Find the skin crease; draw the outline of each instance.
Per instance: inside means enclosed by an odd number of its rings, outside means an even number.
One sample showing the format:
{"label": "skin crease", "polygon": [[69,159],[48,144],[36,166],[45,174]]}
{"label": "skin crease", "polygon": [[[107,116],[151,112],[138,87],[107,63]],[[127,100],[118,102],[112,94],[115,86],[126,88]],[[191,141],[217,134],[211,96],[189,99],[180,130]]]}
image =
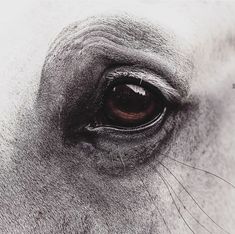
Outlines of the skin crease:
{"label": "skin crease", "polygon": [[[1,79],[0,152],[0,233],[206,233],[235,233],[235,188],[217,177],[199,170],[183,165],[179,162],[211,172],[235,185],[235,160],[234,156],[235,108],[234,104],[235,90],[231,87],[235,80],[235,2],[178,2],[132,1],[109,4],[105,1],[87,2],[71,1],[49,1],[25,2],[19,13],[13,11],[3,24],[9,26],[2,28],[1,48],[2,52],[0,74]],[[180,108],[169,115],[161,126],[131,134],[125,134],[105,130],[91,135],[86,135],[79,129],[76,137],[70,132],[75,129],[66,123],[72,120],[75,114],[78,126],[82,129],[95,114],[102,91],[102,73],[113,64],[141,67],[155,72],[160,62],[164,61],[166,69],[173,73],[172,77],[165,74],[165,69],[160,68],[168,81],[180,93],[181,101]]]}

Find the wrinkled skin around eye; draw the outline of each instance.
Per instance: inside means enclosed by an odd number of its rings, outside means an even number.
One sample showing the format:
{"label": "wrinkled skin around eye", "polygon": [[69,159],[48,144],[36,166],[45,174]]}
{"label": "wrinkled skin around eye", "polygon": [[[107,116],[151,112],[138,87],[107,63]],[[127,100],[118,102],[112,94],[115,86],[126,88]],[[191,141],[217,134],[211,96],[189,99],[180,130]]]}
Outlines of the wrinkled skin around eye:
{"label": "wrinkled skin around eye", "polygon": [[[212,3],[202,2],[186,2],[124,1],[111,4],[106,1],[92,3],[72,0],[68,1],[51,1],[24,2],[18,7],[7,7],[3,13],[5,26],[1,28],[1,62],[0,75],[1,79],[0,152],[0,233],[207,233],[234,233],[235,227],[235,156],[234,140],[235,128],[235,91],[232,87],[235,82],[235,4],[223,2]],[[85,127],[94,116],[99,106],[104,81],[101,77],[109,67],[122,65],[148,69],[165,80],[180,93],[180,107],[171,111],[161,124],[142,131],[132,133],[102,129],[94,132],[84,131]],[[49,43],[56,38],[51,45],[48,52]],[[60,34],[55,36],[65,26]]]}

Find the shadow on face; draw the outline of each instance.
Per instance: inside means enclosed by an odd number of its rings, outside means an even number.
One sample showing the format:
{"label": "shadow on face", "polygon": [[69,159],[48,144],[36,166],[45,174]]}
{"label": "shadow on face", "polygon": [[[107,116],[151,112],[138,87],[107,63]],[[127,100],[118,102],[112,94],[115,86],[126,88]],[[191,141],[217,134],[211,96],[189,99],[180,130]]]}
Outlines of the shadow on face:
{"label": "shadow on face", "polygon": [[[0,230],[5,233],[233,233],[235,220],[233,212],[235,207],[234,165],[234,90],[231,86],[234,82],[235,45],[234,16],[235,4],[217,3],[138,3],[133,10],[115,13],[108,6],[78,4],[71,1],[70,5],[58,4],[56,14],[46,22],[52,22],[52,31],[61,28],[60,22],[70,22],[77,18],[76,9],[85,9],[91,17],[84,17],[86,13],[82,13],[82,19],[65,27],[52,43],[46,56],[37,52],[42,57],[29,59],[33,52],[25,54],[27,66],[32,67],[28,71],[17,68],[12,72],[7,69],[9,91],[3,90],[4,102],[10,104],[0,106],[4,111],[1,121],[1,141],[0,202],[2,208],[0,212]],[[43,27],[44,23],[36,21],[39,28],[31,38],[35,39],[40,31],[38,49],[46,47],[42,37],[47,35],[49,29]],[[48,3],[40,8],[39,13],[32,12],[24,17],[43,13],[48,17],[48,9],[53,9],[55,2]],[[12,74],[17,74],[23,79],[19,82]],[[69,8],[71,15],[64,19]],[[43,66],[40,65],[40,58],[44,59]],[[115,12],[118,8],[115,2]],[[7,96],[10,102],[5,102]],[[123,9],[122,3],[118,6]],[[9,82],[14,77],[13,83]]]}

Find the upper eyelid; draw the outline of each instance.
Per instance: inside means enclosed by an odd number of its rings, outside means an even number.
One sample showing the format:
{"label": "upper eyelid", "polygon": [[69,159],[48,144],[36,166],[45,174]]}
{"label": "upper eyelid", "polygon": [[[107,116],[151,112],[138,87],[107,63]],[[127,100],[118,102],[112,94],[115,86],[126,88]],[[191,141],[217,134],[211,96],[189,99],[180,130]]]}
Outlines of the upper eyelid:
{"label": "upper eyelid", "polygon": [[107,79],[113,79],[117,78],[121,76],[134,77],[140,79],[140,86],[142,80],[152,85],[158,89],[160,90],[160,91],[166,99],[167,101],[172,102],[180,102],[181,98],[181,96],[177,89],[173,88],[164,78],[157,74],[151,71],[145,69],[133,67],[122,67],[114,70],[108,73],[106,76]]}
{"label": "upper eyelid", "polygon": [[[178,89],[181,95],[186,96],[189,88],[188,79],[184,78],[191,75],[192,66],[191,61],[184,52],[172,46],[175,39],[172,33],[159,25],[152,25],[142,19],[138,19],[124,15],[122,16],[96,17],[92,17],[82,21],[72,24],[61,33],[51,47],[50,54],[55,54],[62,51],[72,50],[77,51],[79,47],[79,53],[83,54],[87,54],[86,58],[101,57],[108,61],[111,61],[111,64],[133,64],[149,68],[153,71],[159,71],[163,72],[168,82]],[[126,34],[130,36],[130,38],[125,36]],[[135,46],[134,40],[138,44]],[[121,39],[122,43],[119,43]]]}
{"label": "upper eyelid", "polygon": [[[47,105],[43,104],[43,108],[48,109],[53,113],[58,111],[58,109],[62,109],[62,113],[66,116],[75,109],[80,101],[89,96],[89,101],[93,99],[102,98],[103,92],[98,92],[101,88],[105,88],[104,75],[113,66],[129,65],[129,67],[138,67],[140,72],[136,73],[137,77],[143,75],[142,79],[151,84],[160,90],[167,100],[172,101],[173,104],[178,101],[182,102],[184,97],[188,96],[189,82],[192,68],[190,61],[184,52],[176,49],[167,43],[171,38],[168,39],[164,45],[157,43],[158,39],[154,44],[150,41],[145,45],[141,45],[142,39],[148,40],[148,34],[144,34],[138,41],[138,49],[125,44],[121,45],[102,37],[102,33],[94,37],[88,33],[85,39],[79,41],[74,39],[82,39],[77,35],[79,28],[72,27],[69,31],[64,31],[58,38],[47,56],[42,70],[40,88],[38,94],[38,103],[42,100],[51,100]],[[103,26],[104,31],[107,30],[105,22],[109,22],[109,19],[100,21],[99,25]],[[158,27],[152,29],[154,38],[158,38]],[[145,68],[152,72],[153,76],[143,74]],[[140,32],[146,32],[141,28],[133,27],[131,31],[135,29]],[[88,25],[88,29],[92,26],[96,25],[96,19],[94,22]],[[121,26],[119,33],[121,38],[123,29]],[[119,22],[118,18],[114,18],[112,22]],[[88,45],[84,47],[84,43],[87,43],[86,39],[89,39]],[[93,28],[89,31],[93,32],[96,28]],[[126,22],[124,17],[122,22]],[[114,28],[118,25],[113,24]],[[84,87],[81,93],[81,87]],[[76,23],[77,26],[82,26]]]}

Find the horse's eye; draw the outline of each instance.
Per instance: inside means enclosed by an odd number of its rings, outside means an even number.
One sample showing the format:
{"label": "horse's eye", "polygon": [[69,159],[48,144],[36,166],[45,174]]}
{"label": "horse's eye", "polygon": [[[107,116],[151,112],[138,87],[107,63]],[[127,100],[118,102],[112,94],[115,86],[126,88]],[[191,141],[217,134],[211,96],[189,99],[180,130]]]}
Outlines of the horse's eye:
{"label": "horse's eye", "polygon": [[129,79],[115,84],[109,85],[104,94],[102,102],[102,106],[98,112],[93,123],[92,122],[91,126],[96,127],[108,127],[126,129],[133,128],[131,129],[136,129],[140,127],[147,126],[151,123],[159,119],[163,114],[166,108],[166,103],[164,98],[160,91],[153,86],[149,84],[138,79],[129,78]]}
{"label": "horse's eye", "polygon": [[151,121],[157,117],[163,112],[164,106],[162,98],[151,90],[145,87],[133,84],[120,84],[110,88],[104,97],[103,104],[104,105],[103,110],[106,117],[109,122],[114,125],[126,127],[134,127],[145,124]]}

